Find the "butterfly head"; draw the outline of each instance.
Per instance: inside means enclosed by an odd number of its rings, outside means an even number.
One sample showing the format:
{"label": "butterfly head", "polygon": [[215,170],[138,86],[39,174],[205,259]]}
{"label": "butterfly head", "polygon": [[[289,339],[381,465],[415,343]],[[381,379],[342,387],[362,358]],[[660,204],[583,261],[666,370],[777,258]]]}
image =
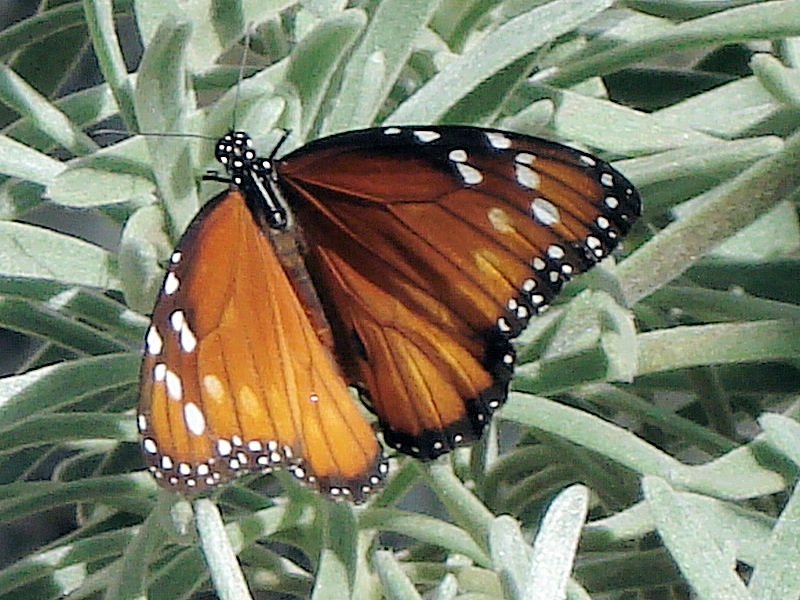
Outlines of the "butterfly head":
{"label": "butterfly head", "polygon": [[226,170],[232,174],[250,168],[257,159],[257,155],[254,149],[252,139],[245,132],[239,131],[231,131],[218,140],[215,150],[215,156],[218,161],[225,166]]}

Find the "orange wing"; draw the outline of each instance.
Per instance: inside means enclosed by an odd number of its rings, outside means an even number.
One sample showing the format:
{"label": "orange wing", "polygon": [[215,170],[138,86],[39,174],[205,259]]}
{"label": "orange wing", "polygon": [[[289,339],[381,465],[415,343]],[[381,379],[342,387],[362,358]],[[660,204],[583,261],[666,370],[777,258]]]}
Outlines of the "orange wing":
{"label": "orange wing", "polygon": [[358,386],[381,420],[387,444],[414,456],[430,459],[480,435],[491,413],[505,400],[515,358],[509,341],[522,330],[530,315],[544,309],[570,275],[585,270],[612,250],[639,212],[639,197],[628,180],[599,159],[557,144],[517,134],[469,127],[391,127],[347,133],[313,142],[277,162],[278,183],[291,204],[306,238],[309,269],[334,331],[339,359],[350,381]]}
{"label": "orange wing", "polygon": [[303,307],[304,287],[293,284],[276,253],[273,242],[254,219],[241,192],[233,188],[210,201],[195,219],[172,255],[146,338],[138,419],[144,453],[150,470],[163,486],[183,492],[213,488],[237,473],[286,466],[299,478],[330,495],[348,495],[358,501],[378,483],[387,469],[374,432],[355,404],[324,340],[325,334],[311,310]]}

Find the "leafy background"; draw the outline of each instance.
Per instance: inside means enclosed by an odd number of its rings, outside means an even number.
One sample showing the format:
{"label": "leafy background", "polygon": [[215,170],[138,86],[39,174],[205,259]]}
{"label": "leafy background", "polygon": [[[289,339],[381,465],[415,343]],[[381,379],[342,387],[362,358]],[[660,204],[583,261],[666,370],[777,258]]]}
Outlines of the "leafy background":
{"label": "leafy background", "polygon": [[[18,598],[226,598],[470,598],[797,598],[800,593],[800,499],[794,490],[799,461],[800,239],[796,192],[800,178],[800,1],[692,0],[505,0],[229,0],[87,0],[37,4],[35,13],[0,31],[0,175],[0,324],[31,347],[0,382],[0,519],[4,527],[0,598]],[[141,468],[133,419],[141,341],[165,256],[197,208],[219,188],[199,178],[212,164],[212,142],[193,138],[87,134],[95,127],[219,136],[232,122],[269,150],[283,128],[293,132],[290,142],[377,123],[475,123],[539,135],[581,146],[609,159],[641,189],[645,213],[618,255],[567,287],[561,304],[535,320],[519,340],[520,361],[511,397],[482,443],[430,464],[399,458],[388,486],[363,508],[325,501],[281,473],[242,479],[213,498],[191,504],[160,490]],[[87,55],[103,75],[78,85]],[[251,50],[242,81],[238,69],[246,30]]]}

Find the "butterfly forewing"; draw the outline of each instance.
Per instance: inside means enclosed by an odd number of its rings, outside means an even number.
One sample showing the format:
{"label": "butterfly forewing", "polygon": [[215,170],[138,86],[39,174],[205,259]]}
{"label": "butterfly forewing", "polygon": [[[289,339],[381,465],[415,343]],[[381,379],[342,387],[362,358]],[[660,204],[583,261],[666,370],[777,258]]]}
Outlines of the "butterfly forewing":
{"label": "butterfly forewing", "polygon": [[509,340],[523,328],[529,317],[546,307],[569,276],[587,269],[613,249],[640,212],[639,195],[622,175],[596,157],[533,137],[470,127],[389,127],[342,134],[310,143],[275,164],[279,188],[291,205],[307,242],[309,270],[332,325],[339,359],[350,381],[357,385],[380,418],[386,441],[401,451],[426,459],[479,436],[489,416],[505,399],[514,358]]}
{"label": "butterfly forewing", "polygon": [[244,195],[234,187],[211,201],[197,216],[172,255],[147,335],[141,377],[141,396],[138,420],[148,467],[164,486],[181,491],[212,489],[238,472],[265,471],[277,466],[288,466],[298,477],[332,495],[349,495],[359,501],[378,482],[386,468],[375,435],[356,407],[327,344],[320,337],[307,308],[279,260],[269,234],[257,223]]}

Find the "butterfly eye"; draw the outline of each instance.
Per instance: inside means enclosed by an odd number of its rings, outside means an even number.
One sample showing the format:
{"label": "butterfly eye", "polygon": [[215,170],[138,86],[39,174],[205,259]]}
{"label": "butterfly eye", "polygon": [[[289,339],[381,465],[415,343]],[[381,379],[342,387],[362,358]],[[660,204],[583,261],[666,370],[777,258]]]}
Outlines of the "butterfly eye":
{"label": "butterfly eye", "polygon": [[220,139],[215,151],[233,185],[202,208],[173,252],[145,341],[138,422],[147,466],[163,486],[183,492],[214,489],[237,474],[286,468],[299,479],[331,497],[361,501],[381,483],[388,468],[373,429],[347,391],[353,385],[377,417],[385,443],[397,450],[427,460],[480,437],[491,416],[505,401],[516,358],[511,343],[533,316],[546,309],[565,282],[611,253],[640,213],[640,196],[626,178],[599,158],[541,139],[503,131],[459,126],[379,127],[316,140],[280,159],[259,159],[247,134],[237,131]]}

